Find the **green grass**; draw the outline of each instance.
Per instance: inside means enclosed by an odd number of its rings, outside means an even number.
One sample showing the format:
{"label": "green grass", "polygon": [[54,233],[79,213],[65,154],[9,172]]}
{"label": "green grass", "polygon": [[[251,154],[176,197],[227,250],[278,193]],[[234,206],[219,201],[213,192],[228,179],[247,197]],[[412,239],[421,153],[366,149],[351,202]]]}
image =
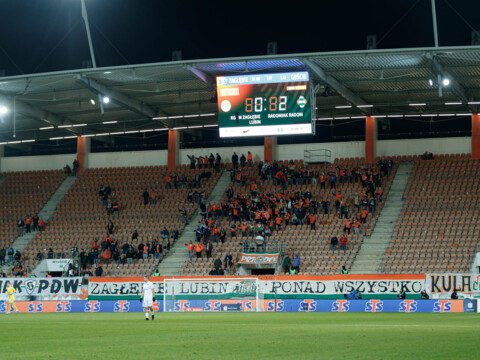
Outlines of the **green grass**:
{"label": "green grass", "polygon": [[334,313],[156,313],[156,321],[145,321],[142,313],[63,314],[24,314],[0,316],[0,331],[1,359],[80,359],[84,360],[101,359],[220,359],[224,360],[237,359],[415,359],[419,358],[454,359],[473,359],[480,355],[480,316],[476,314],[462,314]]}

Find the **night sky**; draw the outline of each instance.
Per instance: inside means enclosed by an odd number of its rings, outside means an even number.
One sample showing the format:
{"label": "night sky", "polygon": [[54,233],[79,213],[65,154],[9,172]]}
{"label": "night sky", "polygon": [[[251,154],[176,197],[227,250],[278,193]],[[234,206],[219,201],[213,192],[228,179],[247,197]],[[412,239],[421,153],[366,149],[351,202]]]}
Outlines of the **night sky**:
{"label": "night sky", "polygon": [[[267,42],[278,41],[278,54],[366,49],[367,34],[377,34],[378,49],[434,46],[430,0],[397,0],[289,2],[273,1],[190,1],[136,0],[86,0],[98,67],[170,61],[172,50],[182,50],[184,60],[265,55]],[[0,0],[0,69],[5,69],[6,76],[81,68],[82,60],[90,58],[84,24],[81,15],[80,0]],[[471,45],[471,28],[480,29],[480,1],[468,0],[436,0],[440,46]]]}

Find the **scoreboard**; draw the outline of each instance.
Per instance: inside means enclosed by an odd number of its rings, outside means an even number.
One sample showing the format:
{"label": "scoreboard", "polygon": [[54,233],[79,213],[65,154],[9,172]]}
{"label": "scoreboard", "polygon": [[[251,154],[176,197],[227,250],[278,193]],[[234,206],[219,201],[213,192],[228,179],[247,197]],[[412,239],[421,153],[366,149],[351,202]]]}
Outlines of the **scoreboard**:
{"label": "scoreboard", "polygon": [[275,135],[312,134],[309,72],[291,72],[289,73],[257,74],[217,77],[217,94],[219,121],[219,132],[221,137],[271,136]]}

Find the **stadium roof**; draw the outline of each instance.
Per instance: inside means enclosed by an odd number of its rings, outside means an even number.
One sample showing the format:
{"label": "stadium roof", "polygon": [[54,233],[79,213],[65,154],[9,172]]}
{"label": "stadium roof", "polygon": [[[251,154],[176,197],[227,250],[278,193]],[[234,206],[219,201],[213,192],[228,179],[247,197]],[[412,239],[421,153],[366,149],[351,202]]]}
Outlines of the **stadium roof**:
{"label": "stadium roof", "polygon": [[[41,140],[79,135],[105,134],[97,137],[120,136],[125,132],[188,126],[213,125],[217,123],[217,104],[211,100],[215,97],[215,76],[248,73],[261,73],[306,70],[310,72],[315,92],[316,119],[342,119],[367,115],[391,116],[406,115],[461,115],[478,112],[480,108],[474,103],[480,100],[480,46],[445,48],[425,48],[317,53],[168,62],[44,73],[0,78],[0,104],[5,104],[10,110],[15,109],[15,123],[12,111],[4,115],[0,127],[0,142],[28,140],[32,139]],[[107,96],[112,100],[107,104],[101,104],[100,96]],[[451,81],[448,86],[442,84],[444,79]],[[39,129],[54,126],[45,130]]]}

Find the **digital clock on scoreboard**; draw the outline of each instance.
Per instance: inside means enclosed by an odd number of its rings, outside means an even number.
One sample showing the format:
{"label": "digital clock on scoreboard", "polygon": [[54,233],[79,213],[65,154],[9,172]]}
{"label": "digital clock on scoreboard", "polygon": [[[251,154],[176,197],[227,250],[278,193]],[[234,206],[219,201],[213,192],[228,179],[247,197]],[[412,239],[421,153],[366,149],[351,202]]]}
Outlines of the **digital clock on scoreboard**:
{"label": "digital clock on scoreboard", "polygon": [[288,135],[297,134],[312,134],[309,74],[308,72],[291,72],[289,73],[261,74],[217,77],[217,93],[220,137],[255,136]]}

